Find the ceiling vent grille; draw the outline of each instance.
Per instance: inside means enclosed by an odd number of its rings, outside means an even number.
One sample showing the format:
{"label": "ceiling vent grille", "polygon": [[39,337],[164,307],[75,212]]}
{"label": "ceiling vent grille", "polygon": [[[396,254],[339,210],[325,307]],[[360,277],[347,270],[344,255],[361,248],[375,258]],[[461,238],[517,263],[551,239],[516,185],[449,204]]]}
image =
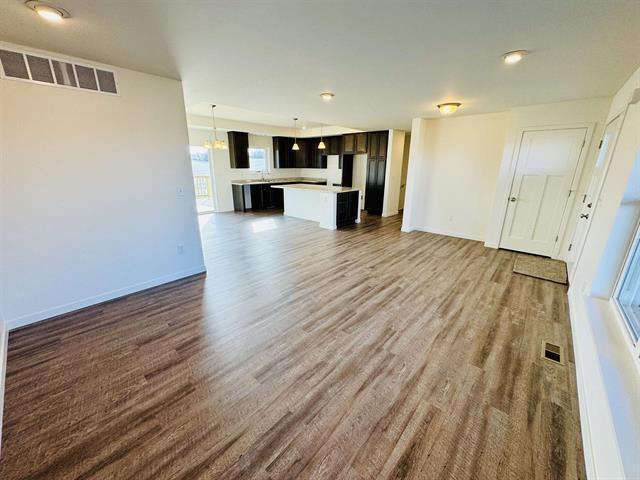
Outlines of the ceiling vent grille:
{"label": "ceiling vent grille", "polygon": [[87,65],[69,62],[30,53],[0,49],[0,72],[3,78],[12,79],[50,85],[87,90],[113,95],[118,95],[118,87],[115,72]]}

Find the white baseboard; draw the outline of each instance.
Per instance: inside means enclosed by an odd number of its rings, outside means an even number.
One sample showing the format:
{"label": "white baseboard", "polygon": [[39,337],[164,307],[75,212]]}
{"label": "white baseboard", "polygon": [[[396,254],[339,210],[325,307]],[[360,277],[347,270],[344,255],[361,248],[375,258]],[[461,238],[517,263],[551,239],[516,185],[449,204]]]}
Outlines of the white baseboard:
{"label": "white baseboard", "polygon": [[205,265],[192,268],[159,277],[146,281],[89,297],[69,303],[7,320],[6,324],[9,331],[44,320],[100,303],[111,300],[157,286],[177,280],[206,271]]}
{"label": "white baseboard", "polygon": [[0,317],[0,452],[1,454],[2,440],[2,434],[4,399],[5,383],[7,359],[8,347],[8,330],[5,324]]}
{"label": "white baseboard", "polygon": [[477,236],[455,231],[426,227],[412,226],[412,229],[424,232],[460,238],[471,240],[484,242],[484,238],[480,236]]}
{"label": "white baseboard", "polygon": [[389,217],[394,216],[399,214],[398,210],[396,210],[394,211],[382,213],[381,217]]}
{"label": "white baseboard", "polygon": [[569,310],[575,361],[581,428],[586,471],[588,479],[621,479],[626,478],[608,396],[597,350],[584,297],[575,287],[568,291]]}

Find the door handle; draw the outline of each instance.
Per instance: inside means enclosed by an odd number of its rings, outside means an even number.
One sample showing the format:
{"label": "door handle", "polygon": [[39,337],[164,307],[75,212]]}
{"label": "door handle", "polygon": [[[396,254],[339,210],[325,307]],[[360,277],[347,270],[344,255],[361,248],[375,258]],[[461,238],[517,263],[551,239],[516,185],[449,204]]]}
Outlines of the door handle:
{"label": "door handle", "polygon": [[510,197],[509,200],[511,202],[516,202],[517,200],[517,198],[515,197]]}
{"label": "door handle", "polygon": [[580,214],[580,218],[588,219],[589,218],[589,214]]}

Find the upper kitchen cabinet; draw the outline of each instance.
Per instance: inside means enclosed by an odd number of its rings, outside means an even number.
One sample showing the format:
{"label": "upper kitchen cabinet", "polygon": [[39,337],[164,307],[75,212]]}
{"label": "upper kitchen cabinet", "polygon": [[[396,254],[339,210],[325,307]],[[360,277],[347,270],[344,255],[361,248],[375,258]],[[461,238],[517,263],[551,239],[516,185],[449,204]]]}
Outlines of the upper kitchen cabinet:
{"label": "upper kitchen cabinet", "polygon": [[309,160],[309,147],[307,139],[297,138],[296,142],[299,148],[300,149],[292,151],[293,163],[293,167],[298,168],[307,168]]}
{"label": "upper kitchen cabinet", "polygon": [[355,143],[356,153],[360,154],[361,153],[367,153],[367,133],[362,132],[364,133],[359,133],[355,134]]}
{"label": "upper kitchen cabinet", "polygon": [[355,134],[346,134],[342,136],[342,153],[349,154],[354,154],[355,152]]}
{"label": "upper kitchen cabinet", "polygon": [[364,133],[346,134],[342,136],[342,153],[349,154],[354,154],[367,153],[367,132],[362,132]]}
{"label": "upper kitchen cabinet", "polygon": [[275,168],[295,168],[295,159],[293,155],[292,147],[294,142],[293,138],[285,137],[273,137],[274,164]]}
{"label": "upper kitchen cabinet", "polygon": [[388,135],[388,131],[381,131],[377,132],[369,132],[368,135],[368,151],[367,149],[368,158],[386,158],[387,151]]}
{"label": "upper kitchen cabinet", "polygon": [[[308,157],[307,168],[327,168],[327,148],[322,150],[318,149],[318,145],[320,141],[320,137],[317,137],[304,139],[307,141]],[[327,139],[325,139],[325,146],[328,147]]]}
{"label": "upper kitchen cabinet", "polygon": [[333,136],[331,137],[325,137],[324,140],[326,147],[325,152],[324,150],[324,155],[340,155],[341,151],[342,143],[342,136]]}
{"label": "upper kitchen cabinet", "polygon": [[248,132],[228,131],[228,137],[230,164],[231,168],[249,168],[249,157],[248,150],[249,146],[248,139]]}

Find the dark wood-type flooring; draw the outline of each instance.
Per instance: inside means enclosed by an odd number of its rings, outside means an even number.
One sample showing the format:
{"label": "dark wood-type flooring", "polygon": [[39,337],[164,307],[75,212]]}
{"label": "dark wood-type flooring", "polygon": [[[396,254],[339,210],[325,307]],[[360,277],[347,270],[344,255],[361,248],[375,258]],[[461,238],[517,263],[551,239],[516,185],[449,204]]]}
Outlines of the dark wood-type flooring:
{"label": "dark wood-type flooring", "polygon": [[[418,232],[400,233],[400,217],[384,219],[365,216],[361,225],[333,232],[320,229],[315,223],[275,215],[223,214],[209,216],[202,230],[209,274],[187,279],[12,332],[10,338],[0,479],[29,479],[397,479],[585,479],[565,286],[512,273],[515,253],[488,249],[478,242]],[[542,340],[559,343],[566,357],[562,366],[541,358]]]}

